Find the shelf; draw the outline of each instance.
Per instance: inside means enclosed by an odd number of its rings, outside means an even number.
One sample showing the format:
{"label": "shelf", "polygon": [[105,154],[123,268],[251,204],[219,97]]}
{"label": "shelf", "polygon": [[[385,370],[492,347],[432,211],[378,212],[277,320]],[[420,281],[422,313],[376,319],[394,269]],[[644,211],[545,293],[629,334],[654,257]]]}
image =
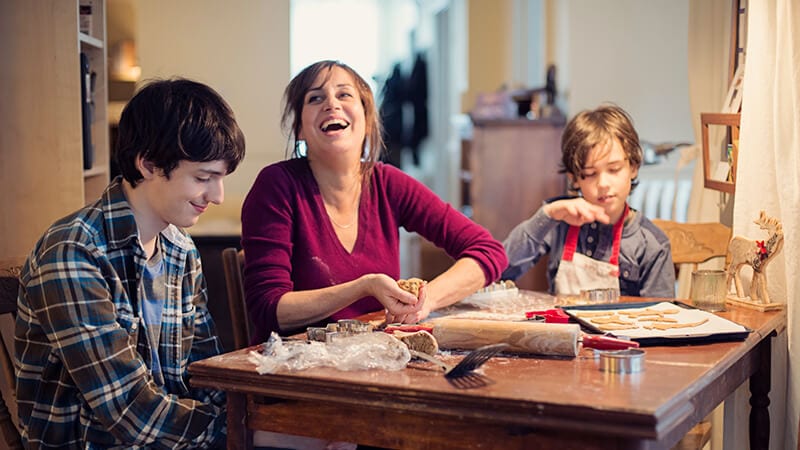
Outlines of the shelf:
{"label": "shelf", "polygon": [[102,40],[91,36],[84,33],[79,33],[79,41],[82,43],[92,47],[100,49],[104,48],[104,44]]}
{"label": "shelf", "polygon": [[140,72],[131,71],[131,72],[124,73],[110,72],[109,75],[109,81],[119,83],[129,83],[134,84],[138,81],[140,76]]}
{"label": "shelf", "polygon": [[94,167],[91,169],[85,170],[83,171],[83,175],[84,179],[88,179],[93,177],[102,176],[107,174],[108,170],[106,167]]}
{"label": "shelf", "polygon": [[[102,194],[109,177],[109,132],[107,116],[107,81],[105,0],[92,0],[93,14],[92,27],[88,33],[80,33],[80,0],[40,0],[28,1],[0,2],[0,15],[7,19],[0,28],[0,39],[5,55],[12,55],[13,63],[0,64],[0,79],[16,101],[6,102],[3,117],[6,128],[15,132],[3,135],[3,149],[0,153],[0,189],[4,194],[3,212],[14,220],[0,221],[0,255],[26,255],[54,220],[71,213]],[[92,170],[83,171],[83,137],[81,64],[80,53],[85,53],[89,59],[91,71],[95,72],[94,107],[91,134],[95,153]],[[43,176],[48,182],[41,183]]]}

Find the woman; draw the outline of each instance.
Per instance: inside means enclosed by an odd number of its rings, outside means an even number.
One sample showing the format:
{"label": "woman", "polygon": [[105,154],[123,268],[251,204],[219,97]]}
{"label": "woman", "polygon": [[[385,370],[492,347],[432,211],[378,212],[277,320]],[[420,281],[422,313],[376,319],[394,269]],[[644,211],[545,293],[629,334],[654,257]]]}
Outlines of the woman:
{"label": "woman", "polygon": [[[415,323],[425,318],[431,311],[454,303],[497,279],[508,262],[502,245],[485,230],[448,205],[420,183],[394,167],[378,162],[383,148],[380,122],[372,93],[366,82],[347,65],[334,61],[320,61],[306,68],[292,80],[285,90],[282,122],[294,144],[293,158],[263,168],[244,202],[242,214],[242,242],[246,260],[244,278],[249,314],[255,326],[253,343],[264,342],[273,330],[283,335],[301,331],[307,327],[385,309],[388,322]],[[451,268],[424,286],[418,298],[398,287],[399,267],[399,230],[401,226],[432,241],[457,260]]]}

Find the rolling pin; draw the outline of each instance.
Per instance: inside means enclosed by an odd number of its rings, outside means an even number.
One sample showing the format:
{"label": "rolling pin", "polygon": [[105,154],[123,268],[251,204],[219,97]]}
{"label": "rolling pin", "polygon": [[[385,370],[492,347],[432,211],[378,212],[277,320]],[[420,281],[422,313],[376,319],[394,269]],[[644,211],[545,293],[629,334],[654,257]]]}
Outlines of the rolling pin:
{"label": "rolling pin", "polygon": [[530,354],[575,357],[578,353],[578,343],[580,336],[580,326],[576,324],[567,324],[501,321],[466,319],[438,319],[431,321],[433,328],[432,332],[440,347],[444,349],[475,349],[484,345],[499,343],[507,343],[510,347],[505,351],[515,353],[526,353]]}

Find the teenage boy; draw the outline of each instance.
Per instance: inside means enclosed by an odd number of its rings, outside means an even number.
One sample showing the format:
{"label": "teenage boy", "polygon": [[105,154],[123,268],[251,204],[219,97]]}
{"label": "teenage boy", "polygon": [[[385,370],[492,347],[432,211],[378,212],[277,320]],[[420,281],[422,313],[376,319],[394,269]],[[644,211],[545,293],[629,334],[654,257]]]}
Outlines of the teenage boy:
{"label": "teenage boy", "polygon": [[115,158],[122,175],[111,182],[100,199],[53,224],[35,246],[22,270],[15,336],[18,416],[25,448],[211,448],[225,443],[225,398],[222,392],[189,388],[187,368],[191,362],[221,353],[221,345],[207,307],[207,294],[198,251],[184,228],[192,226],[209,205],[223,202],[223,178],[238,166],[245,154],[244,137],[228,104],[210,87],[184,78],[150,82],[132,98],[122,113]]}

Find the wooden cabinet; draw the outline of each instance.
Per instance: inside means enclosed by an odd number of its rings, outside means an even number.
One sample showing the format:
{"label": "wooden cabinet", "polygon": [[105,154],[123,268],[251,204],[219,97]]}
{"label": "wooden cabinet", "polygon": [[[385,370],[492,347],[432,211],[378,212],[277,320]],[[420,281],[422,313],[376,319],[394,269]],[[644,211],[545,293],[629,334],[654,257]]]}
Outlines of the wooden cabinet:
{"label": "wooden cabinet", "polygon": [[[565,176],[559,172],[561,158],[560,140],[564,124],[563,120],[497,120],[475,121],[473,135],[465,162],[468,166],[468,196],[474,220],[488,229],[496,239],[503,241],[516,225],[530,217],[546,199],[564,194],[566,187]],[[516,282],[520,288],[547,291],[546,258],[543,258],[533,269]]]}
{"label": "wooden cabinet", "polygon": [[[0,223],[0,257],[22,256],[27,254],[41,234],[51,223],[99,196],[108,182],[109,153],[108,148],[105,0],[92,0],[92,27],[90,33],[79,33],[79,0],[4,0],[0,5],[0,85],[3,94],[0,109],[3,131],[0,135],[0,191],[2,195]],[[94,106],[90,128],[94,147],[93,165],[84,171],[80,58],[81,51],[88,56],[90,72],[94,72]]]}

